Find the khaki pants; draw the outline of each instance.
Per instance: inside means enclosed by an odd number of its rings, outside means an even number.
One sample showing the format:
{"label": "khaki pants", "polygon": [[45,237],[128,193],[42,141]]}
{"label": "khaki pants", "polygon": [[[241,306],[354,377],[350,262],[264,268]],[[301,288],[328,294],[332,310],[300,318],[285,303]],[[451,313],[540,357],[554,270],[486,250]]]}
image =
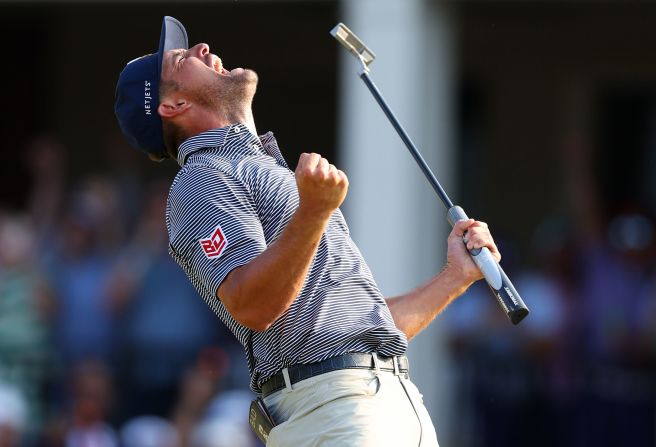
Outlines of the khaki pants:
{"label": "khaki pants", "polygon": [[410,447],[439,447],[434,427],[423,403],[421,394],[410,380],[390,372],[379,372],[355,369],[345,369],[319,375],[294,384],[292,390],[284,389],[266,397],[265,402],[278,425],[271,431],[267,443],[267,447],[308,447],[312,446],[367,447],[371,446]]}

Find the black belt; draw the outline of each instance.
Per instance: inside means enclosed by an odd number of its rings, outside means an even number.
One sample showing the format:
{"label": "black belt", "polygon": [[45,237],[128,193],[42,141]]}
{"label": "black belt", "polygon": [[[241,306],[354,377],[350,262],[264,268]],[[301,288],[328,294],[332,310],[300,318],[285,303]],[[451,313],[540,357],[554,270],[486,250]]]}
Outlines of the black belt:
{"label": "black belt", "polygon": [[[288,367],[289,378],[292,385],[296,383],[314,376],[337,370],[346,369],[363,369],[374,370],[376,369],[372,353],[350,353],[324,360],[320,362],[305,364],[298,364]],[[385,371],[407,374],[409,370],[409,364],[406,356],[385,357],[378,356],[378,366],[380,370]],[[261,385],[262,396],[265,397],[285,387],[285,380],[282,371],[271,377]]]}

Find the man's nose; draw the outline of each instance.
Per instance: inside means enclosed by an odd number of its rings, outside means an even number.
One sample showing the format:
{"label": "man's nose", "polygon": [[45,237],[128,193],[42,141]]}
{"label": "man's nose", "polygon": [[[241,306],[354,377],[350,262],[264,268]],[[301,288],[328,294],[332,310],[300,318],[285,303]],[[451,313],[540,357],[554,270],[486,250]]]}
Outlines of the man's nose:
{"label": "man's nose", "polygon": [[199,57],[203,57],[210,53],[210,48],[208,44],[204,43],[199,43],[190,49],[190,51],[194,56]]}

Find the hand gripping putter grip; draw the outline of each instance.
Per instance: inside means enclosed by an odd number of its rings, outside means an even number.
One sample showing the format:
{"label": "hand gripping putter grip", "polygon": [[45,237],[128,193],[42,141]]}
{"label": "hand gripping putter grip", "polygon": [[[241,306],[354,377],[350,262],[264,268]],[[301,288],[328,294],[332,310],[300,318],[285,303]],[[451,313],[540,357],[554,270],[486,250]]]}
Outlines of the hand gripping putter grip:
{"label": "hand gripping putter grip", "polygon": [[[454,205],[434,175],[410,138],[398,121],[369,76],[369,65],[376,57],[353,32],[343,24],[339,23],[329,33],[343,46],[358,59],[361,65],[360,77],[368,88],[410,152],[431,185],[447,209],[447,219],[452,226],[459,220],[468,218],[466,214],[462,208]],[[481,271],[494,295],[512,323],[517,324],[527,316],[529,311],[508,277],[487,248],[469,250],[469,254]],[[465,234],[463,240],[467,239]]]}

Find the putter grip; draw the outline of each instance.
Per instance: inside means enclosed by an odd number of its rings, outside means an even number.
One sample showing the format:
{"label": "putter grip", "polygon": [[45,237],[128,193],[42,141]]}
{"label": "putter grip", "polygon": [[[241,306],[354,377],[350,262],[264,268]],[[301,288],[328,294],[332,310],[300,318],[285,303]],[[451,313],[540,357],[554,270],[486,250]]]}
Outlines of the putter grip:
{"label": "putter grip", "polygon": [[[468,250],[472,258],[483,274],[489,286],[496,298],[502,308],[506,313],[511,322],[516,325],[528,315],[529,311],[527,307],[516,290],[508,277],[487,248],[483,247],[484,248]],[[458,206],[454,206],[447,211],[447,219],[453,227],[458,220],[469,219],[462,208]]]}

